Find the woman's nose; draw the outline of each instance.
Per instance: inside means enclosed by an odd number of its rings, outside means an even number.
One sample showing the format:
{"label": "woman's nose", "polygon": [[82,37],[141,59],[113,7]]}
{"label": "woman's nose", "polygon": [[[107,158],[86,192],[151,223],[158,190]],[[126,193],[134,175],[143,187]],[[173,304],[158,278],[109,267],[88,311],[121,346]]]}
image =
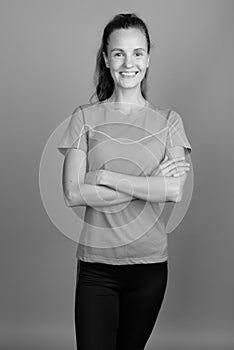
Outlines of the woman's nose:
{"label": "woman's nose", "polygon": [[132,67],[133,65],[133,59],[131,55],[127,55],[125,56],[124,65],[127,67]]}

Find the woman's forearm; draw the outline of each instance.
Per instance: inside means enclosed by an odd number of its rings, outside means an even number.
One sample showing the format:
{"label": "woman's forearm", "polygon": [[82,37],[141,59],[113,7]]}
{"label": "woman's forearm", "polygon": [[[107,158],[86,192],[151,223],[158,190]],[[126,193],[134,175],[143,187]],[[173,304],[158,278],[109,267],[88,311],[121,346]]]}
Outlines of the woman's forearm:
{"label": "woman's forearm", "polygon": [[65,198],[66,204],[70,207],[83,206],[100,207],[109,207],[124,203],[129,202],[136,199],[130,195],[123,192],[120,192],[108,187],[101,185],[83,184],[79,184],[79,188],[75,189]]}
{"label": "woman's forearm", "polygon": [[180,192],[179,193],[180,185],[180,179],[169,176],[135,176],[114,172],[109,171],[105,171],[100,178],[99,184],[105,185],[118,191],[132,196],[139,199],[152,202],[165,202],[170,201],[175,202],[178,200]]}

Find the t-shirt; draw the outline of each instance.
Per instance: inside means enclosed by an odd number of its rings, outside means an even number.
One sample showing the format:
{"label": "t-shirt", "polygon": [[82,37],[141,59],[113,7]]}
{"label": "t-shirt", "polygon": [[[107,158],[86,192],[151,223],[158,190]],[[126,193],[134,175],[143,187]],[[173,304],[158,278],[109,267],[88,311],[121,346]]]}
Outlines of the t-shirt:
{"label": "t-shirt", "polygon": [[[183,146],[187,152],[191,152],[191,147],[185,132],[182,119],[179,113],[173,110],[157,107],[148,102],[139,110],[126,114],[117,109],[118,103],[97,102],[76,107],[70,116],[68,125],[58,146],[58,150],[64,155],[69,148],[80,149],[86,153],[86,159],[87,171],[93,171],[103,169],[135,176],[150,176],[163,159],[170,149],[176,146]],[[168,259],[167,236],[164,223],[161,217],[161,205],[157,202],[151,202],[134,197],[125,203],[103,207],[96,207],[86,206],[83,225],[78,244],[76,256],[79,260],[119,265],[126,264],[163,262]]]}

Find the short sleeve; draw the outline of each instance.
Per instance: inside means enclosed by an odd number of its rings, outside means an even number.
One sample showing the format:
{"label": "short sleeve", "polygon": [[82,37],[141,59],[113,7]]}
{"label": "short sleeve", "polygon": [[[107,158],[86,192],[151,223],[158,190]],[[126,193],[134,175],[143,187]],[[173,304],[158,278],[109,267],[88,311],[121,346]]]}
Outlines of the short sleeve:
{"label": "short sleeve", "polygon": [[69,118],[69,121],[64,133],[58,145],[57,149],[64,155],[66,154],[67,150],[72,148],[76,149],[80,149],[86,152],[87,152],[87,131],[84,118],[84,114],[82,109],[83,108],[79,106],[74,110]]}
{"label": "short sleeve", "polygon": [[169,115],[168,120],[168,131],[166,143],[166,150],[168,150],[176,146],[182,146],[190,153],[192,149],[191,145],[186,135],[182,119],[178,112],[172,110]]}

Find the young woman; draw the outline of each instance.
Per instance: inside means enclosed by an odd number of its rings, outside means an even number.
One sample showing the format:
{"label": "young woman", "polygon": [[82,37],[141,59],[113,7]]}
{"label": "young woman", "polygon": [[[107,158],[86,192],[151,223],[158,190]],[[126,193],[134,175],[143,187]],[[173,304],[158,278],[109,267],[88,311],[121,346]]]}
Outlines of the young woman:
{"label": "young woman", "polygon": [[101,46],[97,54],[96,69],[96,93],[97,101],[77,107],[72,113],[69,124],[58,147],[65,156],[63,170],[63,185],[65,202],[69,207],[86,206],[83,227],[78,244],[77,255],[77,274],[75,302],[75,321],[77,350],[143,350],[155,324],[164,296],[167,284],[168,270],[167,237],[164,225],[160,217],[160,202],[177,202],[181,200],[189,165],[185,158],[185,152],[191,152],[191,146],[186,136],[181,116],[173,110],[153,106],[146,98],[146,85],[149,66],[151,45],[148,31],[144,22],[134,14],[119,14],[112,19],[104,29]]}

